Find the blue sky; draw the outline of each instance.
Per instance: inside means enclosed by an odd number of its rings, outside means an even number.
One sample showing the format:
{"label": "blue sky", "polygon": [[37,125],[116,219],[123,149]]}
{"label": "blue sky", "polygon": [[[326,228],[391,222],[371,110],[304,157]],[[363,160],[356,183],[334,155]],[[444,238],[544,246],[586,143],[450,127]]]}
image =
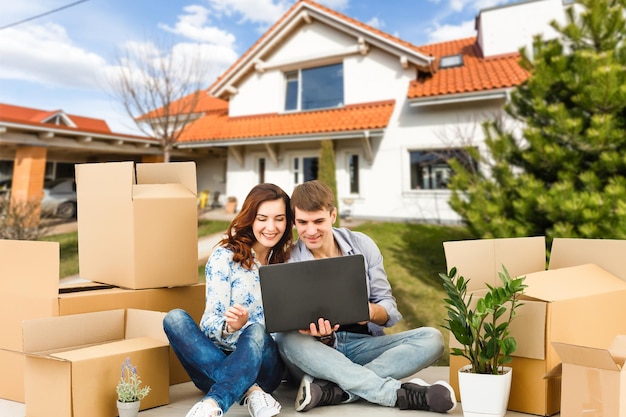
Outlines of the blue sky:
{"label": "blue sky", "polygon": [[[136,132],[132,121],[108,91],[107,77],[114,73],[117,59],[127,45],[155,41],[161,46],[166,45],[173,47],[161,53],[200,51],[207,60],[206,82],[207,86],[254,43],[296,0],[127,0],[0,0],[0,102],[49,110],[61,109],[68,113],[105,119],[114,132]],[[474,19],[481,9],[518,1],[510,0],[318,0],[321,4],[417,45],[456,39],[475,35]],[[71,7],[19,24],[15,23],[65,6]]]}

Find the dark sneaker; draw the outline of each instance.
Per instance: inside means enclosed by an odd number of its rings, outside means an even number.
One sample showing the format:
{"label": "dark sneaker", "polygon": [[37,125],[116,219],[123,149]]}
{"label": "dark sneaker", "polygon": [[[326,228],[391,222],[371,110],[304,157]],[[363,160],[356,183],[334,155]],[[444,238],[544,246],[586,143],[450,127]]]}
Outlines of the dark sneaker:
{"label": "dark sneaker", "polygon": [[454,410],[457,404],[454,391],[450,385],[443,381],[438,381],[431,385],[418,378],[415,378],[401,385],[401,387],[397,392],[397,399],[396,406],[401,409],[424,410],[442,413],[450,412]]}
{"label": "dark sneaker", "polygon": [[332,382],[319,379],[315,379],[309,375],[305,375],[302,380],[298,390],[295,405],[296,411],[305,412],[315,407],[340,404],[344,398],[344,391],[339,386]]}

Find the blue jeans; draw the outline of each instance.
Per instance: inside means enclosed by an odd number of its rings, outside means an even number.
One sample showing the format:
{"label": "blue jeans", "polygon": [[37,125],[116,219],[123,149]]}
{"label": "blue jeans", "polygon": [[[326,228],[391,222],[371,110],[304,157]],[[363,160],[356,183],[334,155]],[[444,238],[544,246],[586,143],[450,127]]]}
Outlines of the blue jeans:
{"label": "blue jeans", "polygon": [[391,407],[395,406],[397,398],[397,391],[401,386],[401,379],[407,377],[432,364],[440,357],[444,349],[443,337],[437,329],[425,327],[390,335],[375,336],[345,332],[337,332],[337,349],[325,345],[314,338],[297,332],[280,333],[276,337],[280,352],[291,374],[298,379],[305,373],[317,378],[334,382],[350,396],[349,402],[359,397],[373,403]]}
{"label": "blue jeans", "polygon": [[256,383],[266,392],[271,393],[278,387],[282,379],[285,366],[280,357],[275,341],[265,330],[263,324],[253,323],[243,329],[237,343],[236,349],[232,352],[224,351],[217,346],[203,333],[190,315],[182,309],[174,309],[165,316],[163,326],[166,334],[175,353],[197,388],[206,393],[205,399],[210,398],[217,402],[224,413],[236,402],[240,402],[249,388]]}

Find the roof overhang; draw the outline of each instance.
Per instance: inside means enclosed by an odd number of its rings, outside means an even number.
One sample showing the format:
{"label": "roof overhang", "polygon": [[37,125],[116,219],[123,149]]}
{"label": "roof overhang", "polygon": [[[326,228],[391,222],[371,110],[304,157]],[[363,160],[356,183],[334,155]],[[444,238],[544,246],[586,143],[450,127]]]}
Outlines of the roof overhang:
{"label": "roof overhang", "polygon": [[131,154],[136,155],[158,154],[162,153],[159,143],[155,139],[147,137],[145,139],[138,136],[119,134],[106,134],[88,131],[84,131],[25,124],[17,122],[0,121],[0,141],[8,147],[27,146],[45,147],[50,150],[84,152]]}
{"label": "roof overhang", "polygon": [[332,139],[332,140],[359,139],[365,137],[379,137],[384,135],[385,129],[379,129],[371,130],[356,130],[348,132],[324,132],[305,135],[292,135],[245,138],[237,138],[222,140],[215,140],[187,142],[177,144],[175,148],[182,149],[188,149],[212,147],[226,147],[233,146],[256,145],[283,143],[306,142]]}
{"label": "roof overhang", "polygon": [[504,100],[508,101],[511,89],[506,89],[492,90],[467,93],[440,95],[441,96],[409,99],[409,107],[422,107],[448,104],[494,100]]}

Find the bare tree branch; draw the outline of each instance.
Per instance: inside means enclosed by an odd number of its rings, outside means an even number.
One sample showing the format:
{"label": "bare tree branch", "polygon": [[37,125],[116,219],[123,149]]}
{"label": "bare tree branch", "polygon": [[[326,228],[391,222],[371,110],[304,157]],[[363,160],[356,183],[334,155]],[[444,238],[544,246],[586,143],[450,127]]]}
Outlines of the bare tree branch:
{"label": "bare tree branch", "polygon": [[143,133],[156,138],[161,146],[165,162],[169,162],[171,150],[190,123],[201,115],[199,105],[202,94],[206,94],[203,80],[208,72],[207,60],[203,59],[200,46],[192,53],[186,48],[163,47],[163,43],[156,45],[152,42],[130,44],[118,56],[118,73],[108,79],[113,94]]}

